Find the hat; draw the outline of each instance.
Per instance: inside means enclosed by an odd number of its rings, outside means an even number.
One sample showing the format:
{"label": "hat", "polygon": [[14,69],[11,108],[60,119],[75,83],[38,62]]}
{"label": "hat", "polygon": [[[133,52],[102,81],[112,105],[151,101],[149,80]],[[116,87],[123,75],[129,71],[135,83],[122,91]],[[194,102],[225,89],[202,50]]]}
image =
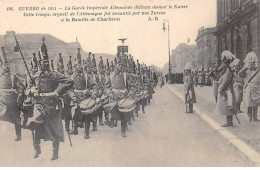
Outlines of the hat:
{"label": "hat", "polygon": [[253,52],[249,52],[246,56],[244,61],[245,63],[249,62],[253,62],[258,63],[257,55]]}
{"label": "hat", "polygon": [[230,65],[231,68],[234,67],[238,66],[240,64],[240,60],[236,58],[235,60],[234,58],[234,60]]}
{"label": "hat", "polygon": [[226,50],[222,52],[221,55],[221,61],[227,60],[231,62],[236,58],[235,55],[234,55],[228,50]]}
{"label": "hat", "polygon": [[192,63],[193,62],[187,62],[184,68],[184,70],[192,70],[192,66],[193,68]]}

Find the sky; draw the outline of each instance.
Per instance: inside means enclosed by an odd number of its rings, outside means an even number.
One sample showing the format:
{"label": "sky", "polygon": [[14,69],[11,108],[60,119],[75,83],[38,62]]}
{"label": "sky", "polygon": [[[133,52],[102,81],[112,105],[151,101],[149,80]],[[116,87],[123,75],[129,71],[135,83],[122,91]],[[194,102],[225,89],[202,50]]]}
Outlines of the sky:
{"label": "sky", "polygon": [[[168,60],[168,31],[164,33],[162,29],[164,20],[165,19],[169,21],[170,31],[170,48],[173,49],[180,43],[187,43],[187,39],[190,38],[189,44],[196,44],[195,40],[200,27],[214,27],[216,24],[216,0],[54,0],[0,0],[0,35],[4,35],[8,31],[14,30],[17,33],[43,33],[50,34],[66,42],[76,42],[76,37],[81,44],[83,49],[88,52],[116,54],[118,45],[122,45],[118,38],[127,38],[125,45],[129,45],[129,51],[135,58],[149,65],[155,65],[161,68]],[[148,21],[148,16],[122,16],[119,22],[61,22],[59,17],[24,17],[23,13],[27,11],[19,11],[19,7],[27,7],[38,6],[63,8],[59,12],[66,12],[65,6],[70,7],[75,6],[79,7],[84,6],[106,6],[110,7],[112,5],[120,6],[133,5],[158,5],[188,5],[187,9],[161,10],[167,14],[163,15],[157,15],[158,21]],[[15,11],[7,11],[7,7],[13,7]],[[152,19],[156,15],[151,15]],[[150,12],[154,10],[146,10]],[[167,22],[165,26],[167,27]]]}

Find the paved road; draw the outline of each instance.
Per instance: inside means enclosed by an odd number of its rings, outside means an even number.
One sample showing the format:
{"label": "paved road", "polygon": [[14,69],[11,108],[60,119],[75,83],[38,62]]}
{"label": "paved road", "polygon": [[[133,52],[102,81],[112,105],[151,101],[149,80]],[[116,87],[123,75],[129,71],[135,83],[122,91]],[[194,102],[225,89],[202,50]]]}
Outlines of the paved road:
{"label": "paved road", "polygon": [[[250,146],[255,150],[260,153],[260,135],[259,130],[260,126],[260,122],[250,122],[246,113],[245,103],[242,103],[241,106],[242,113],[237,114],[239,119],[241,123],[242,124],[238,124],[238,122],[234,116],[233,120],[234,126],[232,127],[228,127],[227,129]],[[220,115],[215,113],[215,107],[216,105],[215,100],[213,95],[213,91],[212,87],[205,86],[203,87],[196,87],[195,89],[197,102],[196,105],[199,109],[215,120],[217,122],[222,125],[226,120],[225,116]],[[170,85],[169,88],[173,88],[179,91],[183,91],[183,85],[179,84],[174,84],[176,85]],[[258,114],[258,119],[260,119],[259,114],[260,116],[260,108]]]}
{"label": "paved road", "polygon": [[73,147],[70,147],[67,137],[60,147],[60,158],[55,161],[50,161],[51,153],[51,142],[42,142],[42,153],[38,159],[32,159],[33,153],[31,135],[29,131],[23,131],[23,140],[19,142],[14,142],[14,128],[8,124],[0,122],[0,145],[0,165],[3,166],[248,166],[235,152],[232,148],[225,143],[220,137],[216,135],[212,129],[195,114],[184,114],[184,105],[168,88],[164,87],[161,89],[157,88],[153,99],[150,106],[147,107],[146,114],[141,114],[129,129],[127,138],[122,138],[120,134],[120,127],[112,128],[98,126],[98,132],[91,132],[89,140],[83,140],[83,129],[80,129],[80,136],[72,136]]}

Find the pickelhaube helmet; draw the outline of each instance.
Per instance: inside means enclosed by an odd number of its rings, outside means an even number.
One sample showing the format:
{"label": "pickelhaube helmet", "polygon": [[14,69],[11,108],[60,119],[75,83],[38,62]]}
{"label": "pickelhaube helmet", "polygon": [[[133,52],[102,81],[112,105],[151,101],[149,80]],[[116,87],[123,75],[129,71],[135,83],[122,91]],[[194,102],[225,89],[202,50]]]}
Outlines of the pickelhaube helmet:
{"label": "pickelhaube helmet", "polygon": [[30,70],[33,72],[37,72],[38,70],[38,65],[36,55],[37,54],[33,53],[33,57],[30,64],[31,66],[30,65]]}
{"label": "pickelhaube helmet", "polygon": [[78,48],[77,59],[77,63],[81,65],[82,64],[81,59],[80,48]]}
{"label": "pickelhaube helmet", "polygon": [[73,73],[73,67],[72,60],[72,56],[69,56],[69,60],[67,64],[67,73],[68,75],[72,75]]}
{"label": "pickelhaube helmet", "polygon": [[107,59],[106,69],[106,73],[109,74],[110,73],[110,69],[109,60]]}
{"label": "pickelhaube helmet", "polygon": [[61,53],[59,53],[59,58],[57,64],[57,68],[58,72],[59,72],[63,74],[64,74],[64,66],[63,59],[61,55]]}
{"label": "pickelhaube helmet", "polygon": [[111,61],[111,65],[110,70],[112,73],[114,70],[114,66],[113,61]]}
{"label": "pickelhaube helmet", "polygon": [[98,68],[100,73],[105,73],[105,70],[103,61],[102,56],[100,56],[99,67],[100,68]]}
{"label": "pickelhaube helmet", "polygon": [[54,70],[54,64],[52,59],[51,62],[51,70]]}
{"label": "pickelhaube helmet", "polygon": [[39,50],[38,55],[39,58],[38,59],[39,63],[41,61],[49,61],[49,59],[47,47],[44,42],[45,42],[45,38],[43,35],[42,39],[42,43]]}

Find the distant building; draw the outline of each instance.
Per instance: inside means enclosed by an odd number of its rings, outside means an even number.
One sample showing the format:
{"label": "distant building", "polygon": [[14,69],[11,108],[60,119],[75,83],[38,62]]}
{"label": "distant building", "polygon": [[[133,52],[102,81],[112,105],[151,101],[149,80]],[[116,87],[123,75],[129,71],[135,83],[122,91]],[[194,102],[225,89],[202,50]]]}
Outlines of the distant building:
{"label": "distant building", "polygon": [[[67,43],[51,35],[47,34],[16,34],[20,47],[25,58],[26,62],[29,66],[31,60],[34,53],[38,54],[39,48],[42,43],[42,37],[45,36],[45,43],[48,49],[49,58],[54,60],[54,65],[56,68],[57,64],[57,60],[60,52],[64,60],[65,68],[69,59],[69,56],[76,57],[77,52],[78,52],[77,48],[81,48],[81,54],[85,56],[87,55],[87,53],[83,51],[81,46],[79,42],[77,42]],[[5,35],[0,35],[0,46],[5,48],[5,49],[10,66],[11,70],[18,73],[24,74],[26,73],[24,64],[21,57],[20,52],[15,52],[14,48],[16,45],[15,39],[12,32],[11,31],[7,31]]]}
{"label": "distant building", "polygon": [[215,35],[213,35],[213,32],[216,32],[216,28],[206,28],[202,27],[198,30],[198,34],[196,40],[197,44],[198,52],[197,62],[199,67],[208,68],[213,67],[215,60],[216,62],[217,56],[217,48],[216,50],[217,39]]}
{"label": "distant building", "polygon": [[217,37],[217,52],[220,57],[221,52],[225,50],[229,50],[236,55],[236,57],[243,60],[248,52],[253,51],[257,54],[259,62],[260,60],[260,4],[260,0],[217,0],[217,31],[214,33]]}
{"label": "distant building", "polygon": [[185,43],[181,43],[175,48],[177,49],[172,50],[171,61],[172,69],[172,73],[182,73],[184,67],[187,62],[191,62],[193,63],[193,67],[197,67],[198,63],[197,62],[197,58],[198,54],[197,47],[196,45],[188,45]]}

